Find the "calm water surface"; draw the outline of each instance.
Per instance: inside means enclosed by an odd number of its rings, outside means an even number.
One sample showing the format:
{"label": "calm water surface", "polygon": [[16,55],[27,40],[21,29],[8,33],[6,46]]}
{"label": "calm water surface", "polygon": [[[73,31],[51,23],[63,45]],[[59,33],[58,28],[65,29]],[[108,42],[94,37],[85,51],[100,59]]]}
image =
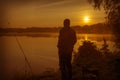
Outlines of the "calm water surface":
{"label": "calm water surface", "polygon": [[[58,70],[58,63],[57,46],[56,48],[57,44],[58,38],[56,34],[50,34],[50,36],[34,37],[21,36],[17,36],[17,38],[19,41],[21,45],[23,50],[24,50],[25,54],[27,57],[31,65],[33,72],[36,74],[40,73],[46,70],[47,69],[52,68],[56,70],[57,68]],[[25,62],[25,59],[16,40],[17,39],[13,36],[2,36],[4,37],[0,37],[0,44],[2,44],[2,46],[0,46],[0,50],[3,55],[4,59],[5,70],[6,70],[8,74],[10,74],[16,72],[21,72],[25,70],[26,69],[28,69]],[[113,39],[111,35],[105,35],[87,34],[77,34],[78,39],[74,49],[76,52],[78,48],[82,43],[82,41],[87,40],[89,40],[93,42],[97,45],[98,48],[101,48],[103,43],[103,36],[107,41],[108,45],[109,43],[109,48],[112,50],[114,50],[114,42],[111,40]]]}

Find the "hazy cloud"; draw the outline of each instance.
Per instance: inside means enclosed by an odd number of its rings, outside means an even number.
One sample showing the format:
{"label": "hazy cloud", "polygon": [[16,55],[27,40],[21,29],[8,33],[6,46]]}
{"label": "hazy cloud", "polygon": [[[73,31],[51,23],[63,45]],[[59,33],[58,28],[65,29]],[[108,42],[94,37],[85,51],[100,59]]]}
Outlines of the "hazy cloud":
{"label": "hazy cloud", "polygon": [[62,1],[66,1],[64,0],[1,0],[1,2],[10,3],[19,3],[17,4],[24,3],[37,3],[35,2],[43,4],[56,2]]}
{"label": "hazy cloud", "polygon": [[35,3],[39,3],[40,5],[44,5],[48,4],[47,5],[51,4],[55,4],[58,3],[56,4],[63,2],[68,2],[68,5],[82,5],[86,4],[87,0],[0,0],[2,2],[5,4],[22,4]]}

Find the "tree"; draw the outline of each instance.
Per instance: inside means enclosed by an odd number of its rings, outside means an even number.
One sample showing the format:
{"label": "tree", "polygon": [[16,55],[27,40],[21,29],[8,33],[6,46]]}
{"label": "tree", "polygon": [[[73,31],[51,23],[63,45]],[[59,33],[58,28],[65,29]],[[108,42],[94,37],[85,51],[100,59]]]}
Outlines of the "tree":
{"label": "tree", "polygon": [[119,32],[120,28],[120,0],[88,0],[93,6],[95,9],[99,9],[100,10],[102,8],[104,8],[105,13],[107,14],[106,18],[109,25],[110,24],[112,26],[113,32],[115,36],[115,41],[117,44],[116,43],[117,47],[119,47],[120,49],[120,30]]}

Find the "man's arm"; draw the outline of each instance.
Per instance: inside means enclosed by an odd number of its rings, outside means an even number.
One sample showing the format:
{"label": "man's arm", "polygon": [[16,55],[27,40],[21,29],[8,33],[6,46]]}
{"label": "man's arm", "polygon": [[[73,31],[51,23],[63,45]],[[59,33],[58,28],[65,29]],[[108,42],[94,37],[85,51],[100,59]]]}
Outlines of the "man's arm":
{"label": "man's arm", "polygon": [[77,41],[76,33],[77,32],[73,31],[73,43],[74,45]]}

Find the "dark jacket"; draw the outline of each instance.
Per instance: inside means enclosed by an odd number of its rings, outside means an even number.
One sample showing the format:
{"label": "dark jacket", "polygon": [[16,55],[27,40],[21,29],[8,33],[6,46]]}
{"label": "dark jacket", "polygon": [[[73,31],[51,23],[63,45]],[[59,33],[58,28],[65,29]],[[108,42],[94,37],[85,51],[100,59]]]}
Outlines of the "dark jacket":
{"label": "dark jacket", "polygon": [[59,33],[58,46],[59,49],[73,49],[75,42],[76,44],[77,39],[76,38],[76,34],[74,30],[70,28],[65,28],[63,27],[60,31]]}

